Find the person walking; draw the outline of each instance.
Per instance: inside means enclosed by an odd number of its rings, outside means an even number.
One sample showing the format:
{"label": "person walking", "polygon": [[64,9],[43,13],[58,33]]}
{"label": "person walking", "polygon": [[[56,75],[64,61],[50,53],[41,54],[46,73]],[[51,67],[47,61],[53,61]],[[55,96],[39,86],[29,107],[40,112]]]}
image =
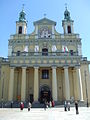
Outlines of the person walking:
{"label": "person walking", "polygon": [[79,114],[78,107],[78,102],[76,100],[75,103],[76,114]]}
{"label": "person walking", "polygon": [[31,107],[31,103],[29,101],[28,106],[28,111],[30,111]]}
{"label": "person walking", "polygon": [[24,107],[24,103],[22,101],[20,104],[20,108],[22,111]]}
{"label": "person walking", "polygon": [[67,102],[65,100],[64,105],[64,111],[67,111]]}
{"label": "person walking", "polygon": [[47,106],[46,101],[46,99],[44,102],[44,110],[46,110],[46,106],[47,108],[46,104]]}
{"label": "person walking", "polygon": [[13,101],[11,101],[11,108],[13,108]]}
{"label": "person walking", "polygon": [[55,103],[53,99],[52,101],[52,107],[56,106],[55,105]]}
{"label": "person walking", "polygon": [[70,102],[68,102],[67,105],[68,111],[70,111]]}
{"label": "person walking", "polygon": [[49,105],[50,109],[52,106],[52,102],[50,100]]}

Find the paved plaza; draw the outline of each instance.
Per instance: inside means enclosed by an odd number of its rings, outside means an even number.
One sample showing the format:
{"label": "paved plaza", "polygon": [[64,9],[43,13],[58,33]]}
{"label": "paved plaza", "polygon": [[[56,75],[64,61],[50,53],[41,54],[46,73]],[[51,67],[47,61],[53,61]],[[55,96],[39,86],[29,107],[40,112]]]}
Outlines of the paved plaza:
{"label": "paved plaza", "polygon": [[70,111],[65,112],[63,108],[48,108],[46,111],[42,108],[32,108],[31,111],[28,112],[27,108],[26,108],[22,111],[18,108],[13,108],[11,109],[12,108],[7,109],[9,108],[0,108],[0,120],[90,120],[90,108],[84,107],[79,107],[79,113],[77,116],[76,113],[75,109],[73,106]]}

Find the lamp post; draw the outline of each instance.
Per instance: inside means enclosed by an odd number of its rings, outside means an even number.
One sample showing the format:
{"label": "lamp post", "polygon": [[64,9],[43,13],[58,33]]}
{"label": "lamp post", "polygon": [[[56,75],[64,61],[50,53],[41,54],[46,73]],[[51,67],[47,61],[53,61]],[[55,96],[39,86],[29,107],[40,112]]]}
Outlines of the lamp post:
{"label": "lamp post", "polygon": [[87,105],[87,107],[89,107],[88,102],[88,97],[87,86],[86,78],[87,74],[86,75],[86,70],[84,71],[85,77],[85,81],[86,93]]}

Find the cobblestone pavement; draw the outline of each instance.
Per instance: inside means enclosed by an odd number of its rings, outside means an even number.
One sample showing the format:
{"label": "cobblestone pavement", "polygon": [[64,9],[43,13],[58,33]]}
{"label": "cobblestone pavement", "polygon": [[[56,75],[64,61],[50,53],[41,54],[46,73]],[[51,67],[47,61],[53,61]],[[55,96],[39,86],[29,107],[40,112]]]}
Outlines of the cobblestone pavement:
{"label": "cobblestone pavement", "polygon": [[9,109],[5,108],[0,108],[0,120],[90,120],[90,108],[84,107],[80,107],[79,110],[79,114],[76,115],[76,112],[74,107],[69,111],[65,112],[63,108],[48,108],[46,111],[42,108],[32,108],[31,111],[28,112],[27,108],[25,108],[22,112],[18,107],[17,109],[13,108],[11,109],[10,107]]}

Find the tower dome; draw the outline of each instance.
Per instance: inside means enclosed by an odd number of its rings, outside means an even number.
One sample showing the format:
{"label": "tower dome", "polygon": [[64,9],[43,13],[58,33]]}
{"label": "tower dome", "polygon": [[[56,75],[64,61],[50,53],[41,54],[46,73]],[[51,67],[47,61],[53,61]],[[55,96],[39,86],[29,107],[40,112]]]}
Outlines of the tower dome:
{"label": "tower dome", "polygon": [[26,14],[24,10],[24,5],[22,9],[22,10],[19,14],[19,22],[26,22],[25,14],[26,16]]}
{"label": "tower dome", "polygon": [[66,20],[70,20],[70,12],[67,10],[67,6],[66,9],[64,13],[64,19]]}

